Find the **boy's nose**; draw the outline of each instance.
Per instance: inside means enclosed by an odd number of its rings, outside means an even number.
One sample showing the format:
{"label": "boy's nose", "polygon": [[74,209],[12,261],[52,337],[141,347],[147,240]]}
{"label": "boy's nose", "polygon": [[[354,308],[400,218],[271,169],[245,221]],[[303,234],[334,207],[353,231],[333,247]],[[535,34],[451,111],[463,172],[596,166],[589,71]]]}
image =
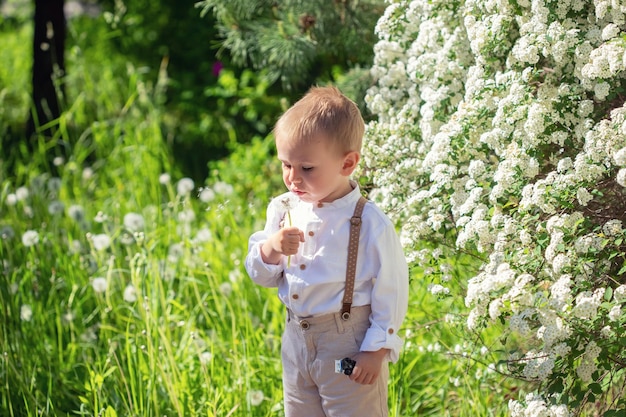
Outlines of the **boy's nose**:
{"label": "boy's nose", "polygon": [[300,182],[300,177],[294,168],[290,172],[289,177],[289,181],[293,183]]}

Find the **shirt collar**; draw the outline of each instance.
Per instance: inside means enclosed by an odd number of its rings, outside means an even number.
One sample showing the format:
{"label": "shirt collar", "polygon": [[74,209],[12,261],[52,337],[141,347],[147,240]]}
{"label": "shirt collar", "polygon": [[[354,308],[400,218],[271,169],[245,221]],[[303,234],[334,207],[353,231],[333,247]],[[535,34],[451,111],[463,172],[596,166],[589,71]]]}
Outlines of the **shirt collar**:
{"label": "shirt collar", "polygon": [[350,180],[350,184],[353,188],[351,192],[342,197],[331,202],[322,202],[321,208],[317,202],[312,204],[314,209],[325,209],[330,208],[335,210],[340,209],[351,206],[354,206],[361,196],[360,189],[358,185],[355,180]]}

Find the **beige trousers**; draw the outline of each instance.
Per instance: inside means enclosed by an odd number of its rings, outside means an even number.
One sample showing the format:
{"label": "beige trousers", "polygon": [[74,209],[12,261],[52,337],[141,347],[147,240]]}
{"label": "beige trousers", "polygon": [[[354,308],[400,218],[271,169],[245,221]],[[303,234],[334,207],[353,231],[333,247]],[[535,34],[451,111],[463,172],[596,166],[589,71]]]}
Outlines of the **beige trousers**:
{"label": "beige trousers", "polygon": [[296,317],[289,312],[282,342],[283,382],[285,417],[388,417],[388,382],[389,376],[388,363],[384,362],[382,371],[373,385],[361,385],[350,380],[348,376],[335,372],[335,361],[357,354],[369,325],[370,306],[353,307],[350,319],[346,321],[342,320],[339,313],[304,319]]}

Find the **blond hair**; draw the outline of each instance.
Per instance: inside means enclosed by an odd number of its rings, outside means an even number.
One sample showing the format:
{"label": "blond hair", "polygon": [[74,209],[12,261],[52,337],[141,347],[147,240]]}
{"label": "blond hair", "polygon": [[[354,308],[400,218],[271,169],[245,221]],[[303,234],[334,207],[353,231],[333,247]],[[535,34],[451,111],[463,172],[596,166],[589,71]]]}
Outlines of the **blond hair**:
{"label": "blond hair", "polygon": [[364,121],[356,104],[340,92],[336,87],[313,87],[280,117],[275,126],[273,132],[276,140],[307,141],[323,136],[334,144],[343,152],[361,151],[362,141],[364,130]]}

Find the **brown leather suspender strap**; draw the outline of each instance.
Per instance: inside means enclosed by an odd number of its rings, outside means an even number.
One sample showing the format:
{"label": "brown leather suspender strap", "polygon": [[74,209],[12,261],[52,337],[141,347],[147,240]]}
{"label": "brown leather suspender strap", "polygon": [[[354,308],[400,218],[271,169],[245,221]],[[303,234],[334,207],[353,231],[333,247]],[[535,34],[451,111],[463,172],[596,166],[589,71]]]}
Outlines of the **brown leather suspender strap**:
{"label": "brown leather suspender strap", "polygon": [[346,281],[342,307],[341,312],[341,316],[343,320],[348,320],[350,316],[351,305],[352,303],[358,254],[358,248],[361,225],[361,216],[365,205],[368,200],[364,197],[362,195],[356,205],[353,216],[350,220],[350,232],[348,249],[348,253],[346,273]]}

